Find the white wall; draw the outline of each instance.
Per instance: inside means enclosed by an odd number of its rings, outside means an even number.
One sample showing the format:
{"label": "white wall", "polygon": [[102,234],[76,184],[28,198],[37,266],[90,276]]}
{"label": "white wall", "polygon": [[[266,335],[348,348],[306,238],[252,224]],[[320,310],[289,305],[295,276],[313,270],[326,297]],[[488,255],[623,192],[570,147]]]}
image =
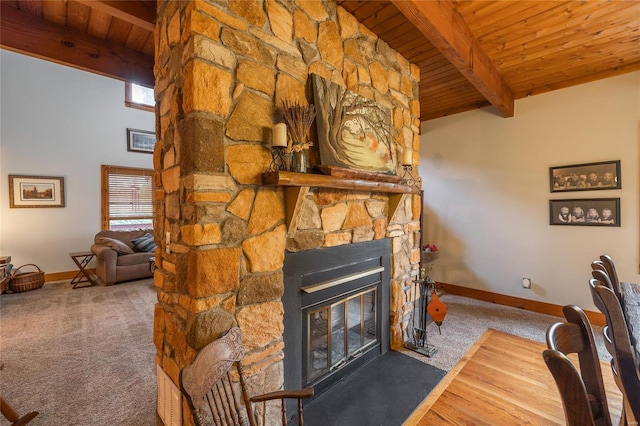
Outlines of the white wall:
{"label": "white wall", "polygon": [[[614,258],[621,280],[639,282],[639,175],[640,71],[621,76],[556,91],[516,101],[515,117],[507,119],[494,115],[488,110],[477,110],[422,123],[420,174],[425,194],[424,217],[424,243],[435,243],[442,252],[432,274],[436,280],[456,285],[560,305],[576,304],[586,309],[595,310],[588,288],[591,261],[606,252]],[[622,189],[578,192],[549,193],[549,167],[621,159]],[[621,197],[621,227],[549,226],[549,199]],[[533,282],[532,290],[522,289],[522,277],[530,277]]]}
{"label": "white wall", "polygon": [[[154,113],[124,107],[124,82],[7,51],[0,50],[0,235],[0,255],[11,255],[13,264],[17,267],[26,263],[34,263],[47,273],[76,270],[75,266],[69,257],[68,252],[89,250],[94,236],[100,229],[100,164],[153,168],[152,155],[127,152],[126,128],[155,131],[155,117]],[[64,176],[66,208],[9,208],[8,174],[56,176]]]}

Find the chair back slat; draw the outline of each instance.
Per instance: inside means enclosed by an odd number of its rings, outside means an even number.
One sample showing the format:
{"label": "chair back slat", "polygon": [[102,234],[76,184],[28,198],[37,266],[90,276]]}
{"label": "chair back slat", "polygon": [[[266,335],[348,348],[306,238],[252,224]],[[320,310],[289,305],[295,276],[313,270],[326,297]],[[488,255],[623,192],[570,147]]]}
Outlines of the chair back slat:
{"label": "chair back slat", "polygon": [[604,325],[602,329],[603,340],[605,347],[605,348],[609,354],[613,356],[613,351],[614,351],[612,339],[611,339],[609,330],[607,325]]}
{"label": "chair back slat", "polygon": [[238,376],[242,400],[246,408],[248,415],[248,419],[250,426],[256,426],[256,421],[248,391],[246,382],[244,377],[244,373],[242,365],[239,361],[236,365],[236,369]]}
{"label": "chair back slat", "polygon": [[217,409],[221,416],[224,416],[225,422],[224,424],[227,425],[237,424],[238,414],[235,408],[235,406],[230,399],[227,389],[229,385],[228,381],[225,377],[215,385],[216,400],[219,402]]}
{"label": "chair back slat", "polygon": [[559,351],[551,349],[547,349],[543,353],[544,360],[553,377],[561,396],[563,404],[567,426],[585,426],[596,425],[587,391],[579,373],[573,364],[564,354]]}
{"label": "chair back slat", "polygon": [[600,256],[600,259],[603,263],[606,269],[609,276],[611,282],[614,287],[614,293],[619,296],[620,292],[620,283],[615,266],[615,265],[611,256],[605,254]]}
{"label": "chair back slat", "polygon": [[618,385],[623,395],[627,419],[640,419],[640,373],[638,369],[638,364],[629,329],[620,301],[611,289],[605,286],[601,285],[599,281],[592,279],[590,285],[594,302],[605,316],[607,324],[604,333],[605,345],[612,355],[612,369]]}
{"label": "chair back slat", "polygon": [[[622,294],[622,288],[616,276],[614,284],[610,278],[609,272],[604,272],[593,270],[592,273],[593,278],[597,280],[599,284],[611,289],[617,298],[622,310],[627,325],[632,346],[636,346],[636,340],[632,331],[632,327],[625,307],[625,300]],[[602,312],[604,312],[605,307],[598,306],[599,300],[593,296],[593,290],[592,292],[592,297],[597,308]]]}
{"label": "chair back slat", "polygon": [[[247,424],[247,423],[243,416],[243,407],[239,404],[239,400],[234,383],[235,383],[229,371],[225,378],[225,383],[224,390],[226,399],[230,404],[229,410],[232,414],[234,424],[238,424],[243,425]],[[238,367],[238,363],[235,364],[236,370]]]}
{"label": "chair back slat", "polygon": [[607,268],[601,260],[594,260],[591,264],[592,271],[593,270],[600,270],[608,274]]}
{"label": "chair back slat", "polygon": [[[567,421],[578,421],[575,413],[571,412],[571,405],[582,402],[582,398],[586,400],[595,425],[610,425],[611,421],[601,369],[594,338],[592,326],[583,310],[574,305],[563,306],[563,313],[567,322],[553,324],[547,331],[547,345],[550,350],[554,350],[562,354],[564,358],[554,354],[547,354],[545,361],[551,370],[563,376],[554,378],[562,395]],[[577,353],[580,367],[580,373],[565,355]],[[581,392],[584,387],[584,395],[565,395],[561,392]],[[558,384],[558,380],[567,382],[566,386]],[[579,380],[582,386],[571,382]],[[579,421],[588,421],[585,417]],[[570,362],[570,366],[564,364]],[[575,373],[578,377],[572,377]]]}
{"label": "chair back slat", "polygon": [[593,270],[592,271],[592,277],[597,280],[601,282],[601,284],[610,289],[616,294],[616,290],[607,272],[603,270],[599,269],[595,269]]}
{"label": "chair back slat", "polygon": [[578,353],[582,352],[585,348],[585,343],[580,328],[575,324],[568,323],[556,323],[551,326],[547,332],[547,344],[550,349],[557,350],[565,354]]}
{"label": "chair back slat", "polygon": [[206,398],[209,409],[210,416],[212,421],[215,426],[224,426],[223,420],[219,417],[219,404],[213,391],[211,391],[206,394]]}

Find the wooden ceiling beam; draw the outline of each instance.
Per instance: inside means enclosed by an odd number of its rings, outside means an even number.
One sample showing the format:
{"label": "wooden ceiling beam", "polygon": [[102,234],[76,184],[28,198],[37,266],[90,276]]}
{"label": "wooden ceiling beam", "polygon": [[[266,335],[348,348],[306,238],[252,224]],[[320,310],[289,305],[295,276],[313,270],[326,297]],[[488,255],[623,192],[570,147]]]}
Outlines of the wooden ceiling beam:
{"label": "wooden ceiling beam", "polygon": [[582,72],[576,73],[576,77],[568,78],[571,77],[563,73],[562,78],[557,78],[552,82],[550,77],[549,83],[541,85],[534,79],[529,80],[519,83],[519,88],[515,93],[515,97],[518,99],[560,89],[613,77],[632,72],[640,71],[640,63],[632,63],[619,66],[615,68],[608,68],[601,71],[595,70],[589,74]]}
{"label": "wooden ceiling beam", "polygon": [[0,46],[9,50],[44,59],[102,75],[151,87],[155,84],[153,72],[154,58],[105,40],[53,23],[18,10],[5,2],[0,1]]}
{"label": "wooden ceiling beam", "polygon": [[431,1],[409,0],[392,0],[393,3],[407,18],[473,85],[498,111],[503,117],[512,117],[514,113],[514,97],[513,92],[474,37],[462,17],[456,10],[452,1],[447,0]]}
{"label": "wooden ceiling beam", "polygon": [[432,110],[427,108],[425,110],[421,117],[422,120],[431,120],[444,117],[453,115],[464,112],[478,109],[483,108],[490,106],[488,102],[486,101],[473,104],[458,105],[452,108],[437,108]]}
{"label": "wooden ceiling beam", "polygon": [[101,12],[111,15],[124,21],[140,27],[152,32],[155,30],[156,13],[155,2],[149,1],[124,1],[92,0],[75,0]]}

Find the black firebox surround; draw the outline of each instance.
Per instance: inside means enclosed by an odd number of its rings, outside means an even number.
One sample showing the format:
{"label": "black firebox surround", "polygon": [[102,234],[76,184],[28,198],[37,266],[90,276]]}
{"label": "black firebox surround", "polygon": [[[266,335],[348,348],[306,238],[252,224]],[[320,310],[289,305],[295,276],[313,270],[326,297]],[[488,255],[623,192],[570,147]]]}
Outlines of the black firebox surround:
{"label": "black firebox surround", "polygon": [[380,273],[380,286],[377,293],[379,310],[377,314],[380,333],[378,345],[361,356],[350,362],[340,369],[340,374],[332,374],[313,384],[317,395],[341,378],[348,375],[365,364],[389,350],[389,331],[390,266],[391,242],[389,238],[371,241],[293,253],[287,251],[284,263],[284,282],[285,286],[283,299],[284,311],[284,371],[285,389],[296,389],[304,386],[302,373],[303,353],[302,330],[304,322],[302,307],[303,292],[300,287],[336,278],[336,275],[353,274],[370,269],[374,266],[381,266],[385,269]]}

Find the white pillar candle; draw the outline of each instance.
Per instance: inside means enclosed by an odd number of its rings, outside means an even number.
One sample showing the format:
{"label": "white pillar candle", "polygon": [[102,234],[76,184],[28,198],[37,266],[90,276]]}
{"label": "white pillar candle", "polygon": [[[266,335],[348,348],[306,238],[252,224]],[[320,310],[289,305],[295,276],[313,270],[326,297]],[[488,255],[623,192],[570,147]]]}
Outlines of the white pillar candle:
{"label": "white pillar candle", "polygon": [[280,123],[273,125],[272,132],[272,145],[275,147],[287,147],[287,128],[285,123]]}
{"label": "white pillar candle", "polygon": [[412,165],[412,153],[413,153],[412,149],[408,148],[405,148],[403,152],[402,159],[402,164],[405,165]]}

